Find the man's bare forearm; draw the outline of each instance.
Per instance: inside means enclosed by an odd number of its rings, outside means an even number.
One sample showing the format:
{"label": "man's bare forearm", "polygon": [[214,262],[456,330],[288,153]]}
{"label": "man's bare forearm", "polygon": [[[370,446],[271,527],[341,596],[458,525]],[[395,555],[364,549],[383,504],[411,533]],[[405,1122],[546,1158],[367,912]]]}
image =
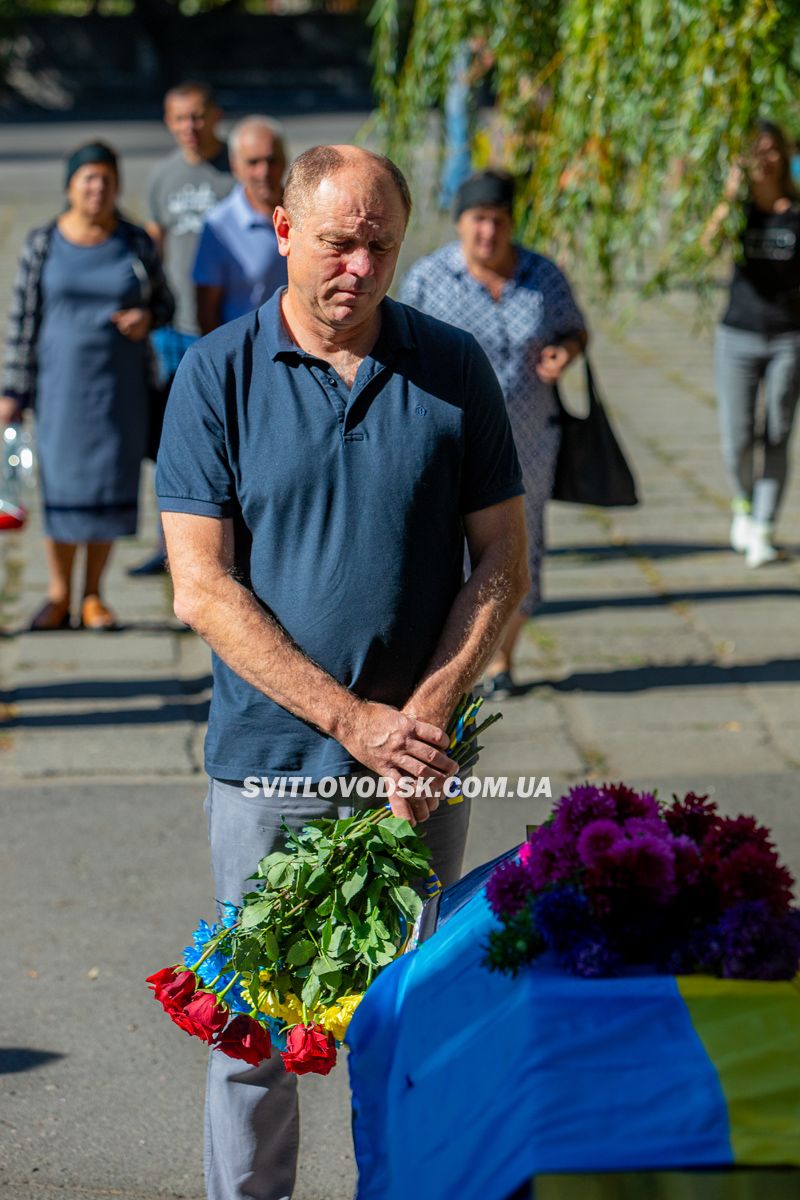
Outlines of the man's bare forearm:
{"label": "man's bare forearm", "polygon": [[403,710],[416,717],[435,722],[445,728],[460,697],[473,684],[488,660],[507,623],[530,586],[525,559],[525,536],[511,538],[487,551],[457,595],[430,663]]}
{"label": "man's bare forearm", "polygon": [[225,572],[197,584],[186,620],[225,663],[242,678],[285,709],[339,741],[346,737],[360,699],[309,658],[272,614],[262,608],[251,592]]}
{"label": "man's bare forearm", "polygon": [[[192,568],[176,592],[175,613],[195,630],[239,676],[294,715],[334,738],[360,763],[395,783],[402,777],[431,778],[438,789],[456,766],[445,754],[448,742],[445,732],[429,723],[384,704],[361,700],[306,656],[276,619],[260,606],[254,596],[219,566],[209,570],[207,566],[199,572]],[[395,815],[412,821],[425,820],[437,802],[422,794],[410,797],[393,795],[390,802]]]}

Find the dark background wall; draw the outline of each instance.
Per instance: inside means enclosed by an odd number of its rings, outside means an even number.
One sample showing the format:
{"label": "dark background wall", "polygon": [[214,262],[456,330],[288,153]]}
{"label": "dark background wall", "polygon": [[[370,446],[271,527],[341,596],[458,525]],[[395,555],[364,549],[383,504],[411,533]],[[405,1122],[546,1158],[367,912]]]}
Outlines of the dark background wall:
{"label": "dark background wall", "polygon": [[102,109],[105,116],[157,115],[164,88],[184,78],[197,77],[213,83],[223,104],[231,110],[265,105],[274,112],[369,108],[371,104],[370,30],[361,14],[314,13],[280,16],[258,16],[234,12],[213,12],[190,17],[175,15],[148,29],[138,17],[30,17],[0,23],[0,53],[4,62],[1,104],[6,116],[62,115],[72,117]]}

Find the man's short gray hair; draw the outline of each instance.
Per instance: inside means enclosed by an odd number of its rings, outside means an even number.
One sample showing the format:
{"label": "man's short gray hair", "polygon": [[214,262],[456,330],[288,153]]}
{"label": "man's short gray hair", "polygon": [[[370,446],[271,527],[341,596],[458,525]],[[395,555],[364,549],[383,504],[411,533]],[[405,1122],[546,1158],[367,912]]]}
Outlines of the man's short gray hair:
{"label": "man's short gray hair", "polygon": [[285,160],[288,156],[285,134],[280,122],[261,114],[252,114],[239,119],[233,126],[228,136],[229,156],[238,158],[242,135],[252,129],[259,129],[266,130],[272,133],[282,152]]}
{"label": "man's short gray hair", "polygon": [[[321,145],[312,148],[299,155],[290,168],[284,187],[283,206],[295,224],[301,223],[307,212],[309,204],[323,180],[353,164],[353,159],[335,146]],[[387,157],[367,150],[361,150],[364,155],[387,173],[396,186],[408,220],[412,207],[412,197],[406,178],[394,162]]]}

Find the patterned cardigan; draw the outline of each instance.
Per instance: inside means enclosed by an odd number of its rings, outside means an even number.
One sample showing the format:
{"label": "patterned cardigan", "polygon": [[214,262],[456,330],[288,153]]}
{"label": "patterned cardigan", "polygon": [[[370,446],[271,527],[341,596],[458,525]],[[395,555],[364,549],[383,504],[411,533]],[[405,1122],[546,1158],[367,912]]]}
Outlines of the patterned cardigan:
{"label": "patterned cardigan", "polygon": [[[23,244],[8,317],[2,393],[15,399],[23,407],[32,407],[35,399],[37,368],[37,344],[42,316],[41,277],[56,223],[55,219],[46,225],[30,231]],[[133,269],[140,281],[142,292],[142,306],[150,310],[153,329],[167,324],[174,313],[175,303],[166,281],[158,253],[152,241],[143,229],[119,217],[117,228],[128,244],[134,258]],[[149,381],[152,387],[156,382],[156,364],[151,348],[148,358]]]}

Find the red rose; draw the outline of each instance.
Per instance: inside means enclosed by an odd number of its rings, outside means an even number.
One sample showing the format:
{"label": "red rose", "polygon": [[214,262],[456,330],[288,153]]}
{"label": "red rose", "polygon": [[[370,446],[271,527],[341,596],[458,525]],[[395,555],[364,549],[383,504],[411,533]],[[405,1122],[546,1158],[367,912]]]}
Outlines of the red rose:
{"label": "red rose", "polygon": [[181,1010],[194,994],[196,990],[196,978],[191,971],[175,967],[168,967],[151,976],[146,980],[148,987],[152,988],[155,996],[166,1012],[171,1013],[176,1010]]}
{"label": "red rose", "polygon": [[286,1071],[300,1075],[308,1073],[328,1074],[336,1062],[337,1053],[333,1036],[316,1023],[308,1026],[297,1025],[289,1033],[287,1039],[287,1050],[281,1054]]}
{"label": "red rose", "polygon": [[167,1010],[173,1021],[188,1033],[210,1043],[214,1037],[223,1029],[228,1019],[228,1010],[213,993],[201,991],[196,993],[182,1009]]}
{"label": "red rose", "polygon": [[219,1036],[214,1047],[234,1059],[243,1060],[253,1066],[257,1066],[263,1061],[271,1056],[271,1041],[269,1033],[261,1024],[247,1015],[241,1014],[234,1018]]}

